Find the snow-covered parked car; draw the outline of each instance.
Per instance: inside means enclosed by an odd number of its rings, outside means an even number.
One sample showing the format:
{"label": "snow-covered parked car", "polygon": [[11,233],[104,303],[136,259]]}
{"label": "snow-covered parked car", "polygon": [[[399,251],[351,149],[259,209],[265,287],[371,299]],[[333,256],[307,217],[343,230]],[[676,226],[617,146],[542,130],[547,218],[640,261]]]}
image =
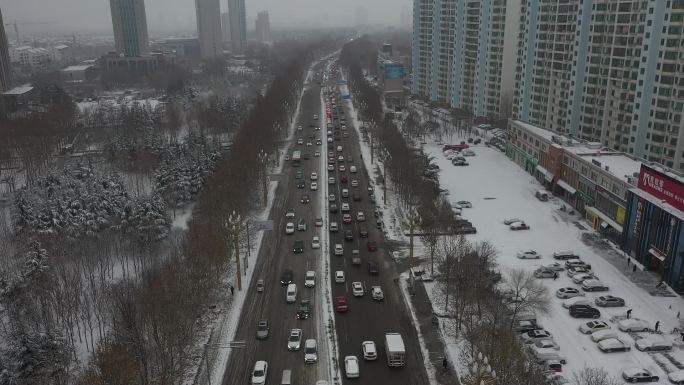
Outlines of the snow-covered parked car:
{"label": "snow-covered parked car", "polygon": [[517,253],[517,258],[520,259],[540,259],[541,255],[534,250],[522,250]]}
{"label": "snow-covered parked car", "polygon": [[595,303],[597,306],[604,307],[620,307],[625,306],[625,300],[619,297],[617,297],[610,295],[606,295],[604,296],[599,296],[599,297],[595,299]]}
{"label": "snow-covered parked car", "polygon": [[610,338],[601,341],[597,344],[599,349],[605,353],[620,352],[625,352],[631,350],[631,348],[628,343],[622,340],[615,338]]}
{"label": "snow-covered parked car", "polygon": [[672,384],[679,385],[684,385],[684,369],[680,370],[674,371],[668,374],[668,379]]}
{"label": "snow-covered parked car", "polygon": [[563,287],[565,288],[561,288],[557,289],[556,294],[557,297],[562,299],[566,299],[585,295],[584,293],[573,287]]}
{"label": "snow-covered parked car", "polygon": [[544,268],[548,270],[557,271],[562,271],[564,270],[564,266],[561,263],[557,262],[553,262],[555,263],[551,263],[541,266]]}
{"label": "snow-covered parked car", "polygon": [[580,284],[584,282],[585,280],[596,279],[596,276],[590,273],[580,273],[572,276],[572,279],[573,283]]}
{"label": "snow-covered parked car", "polygon": [[543,339],[537,341],[527,348],[531,351],[542,349],[545,349],[560,350],[560,346],[552,339]]}
{"label": "snow-covered parked car", "polygon": [[582,282],[581,286],[582,290],[587,291],[593,292],[596,291],[607,291],[609,290],[608,286],[607,286],[597,279],[587,279]]}
{"label": "snow-covered parked car", "polygon": [[591,337],[590,337],[593,342],[599,342],[608,339],[614,339],[618,338],[617,333],[614,331],[610,329],[604,329],[602,330],[598,330],[591,333]]}
{"label": "snow-covered parked car", "polygon": [[510,223],[509,227],[511,230],[516,231],[525,230],[529,230],[530,228],[531,227],[524,222],[515,222],[511,224]]}
{"label": "snow-covered parked car", "polygon": [[591,304],[589,300],[583,296],[576,296],[563,301],[562,306],[567,309],[574,305],[585,305],[590,306]]}
{"label": "snow-covered parked car", "polygon": [[649,330],[650,323],[644,320],[636,318],[627,318],[629,319],[624,319],[618,322],[618,326],[619,330],[626,332],[638,332],[645,331]]}
{"label": "snow-covered parked car", "polygon": [[598,331],[611,329],[610,327],[606,322],[599,320],[593,320],[588,322],[584,323],[579,326],[579,331],[584,334],[590,334]]}
{"label": "snow-covered parked car", "polygon": [[647,335],[635,341],[635,346],[639,351],[668,351],[672,349],[673,343],[669,340],[659,335]]}
{"label": "snow-covered parked car", "polygon": [[541,329],[533,330],[522,334],[521,338],[525,344],[530,344],[534,343],[539,340],[548,339],[552,338],[552,335],[548,331]]}
{"label": "snow-covered parked car", "polygon": [[522,222],[523,220],[519,218],[513,217],[515,218],[509,218],[504,220],[504,224],[506,225],[510,225],[517,222]]}
{"label": "snow-covered parked car", "polygon": [[647,369],[643,368],[629,368],[622,371],[622,376],[624,380],[631,383],[636,382],[655,382],[659,381],[659,377]]}

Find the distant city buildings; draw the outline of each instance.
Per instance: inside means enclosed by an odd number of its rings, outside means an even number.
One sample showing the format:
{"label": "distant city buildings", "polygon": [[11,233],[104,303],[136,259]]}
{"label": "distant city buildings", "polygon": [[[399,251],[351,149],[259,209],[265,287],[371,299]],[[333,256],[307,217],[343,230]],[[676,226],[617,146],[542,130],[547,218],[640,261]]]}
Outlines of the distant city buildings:
{"label": "distant city buildings", "polygon": [[5,32],[2,12],[0,9],[0,93],[4,92],[11,88],[12,83],[11,74],[11,66],[9,52],[9,46],[7,36]]}
{"label": "distant city buildings", "polygon": [[226,12],[221,14],[222,34],[223,42],[227,43],[230,42],[230,29],[229,14],[230,13]]}
{"label": "distant city buildings", "polygon": [[229,15],[230,23],[230,30],[232,49],[235,53],[243,52],[245,47],[247,34],[246,27],[246,17],[245,0],[228,0]]}
{"label": "distant city buildings", "polygon": [[220,5],[219,0],[195,0],[197,21],[197,29],[201,55],[203,59],[209,59],[223,56],[223,44],[220,11]]}
{"label": "distant city buildings", "polygon": [[262,11],[257,14],[257,18],[255,21],[255,27],[257,40],[260,42],[267,42],[271,40],[270,24],[269,19],[269,15],[267,11]]}
{"label": "distant city buildings", "polygon": [[17,47],[14,47],[9,50],[10,62],[15,63],[30,72],[46,71],[51,67],[52,59],[52,55],[51,51],[45,48],[36,48],[29,46],[21,46]]}
{"label": "distant city buildings", "polygon": [[110,4],[114,35],[116,50],[117,53],[124,56],[138,56],[148,54],[148,34],[144,0],[110,0]]}

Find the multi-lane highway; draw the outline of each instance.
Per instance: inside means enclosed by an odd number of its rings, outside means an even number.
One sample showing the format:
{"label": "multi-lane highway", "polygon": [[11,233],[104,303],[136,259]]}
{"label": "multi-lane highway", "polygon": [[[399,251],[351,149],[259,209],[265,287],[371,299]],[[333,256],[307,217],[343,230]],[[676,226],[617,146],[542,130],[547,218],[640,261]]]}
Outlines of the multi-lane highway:
{"label": "multi-lane highway", "polygon": [[[329,375],[327,346],[323,313],[326,303],[319,285],[324,285],[324,258],[329,258],[329,280],[332,287],[331,300],[339,296],[347,296],[349,313],[335,313],[338,360],[343,383],[354,382],[364,384],[429,384],[415,329],[395,279],[398,275],[391,257],[385,248],[382,230],[376,227],[375,208],[368,191],[370,179],[361,157],[360,140],[347,113],[347,101],[341,101],[337,92],[338,73],[336,68],[329,78],[322,76],[327,63],[318,63],[314,68],[314,77],[303,94],[300,112],[295,127],[302,126],[301,130],[296,129],[289,153],[297,150],[309,155],[297,168],[290,162],[284,167],[282,180],[278,187],[271,215],[276,229],[264,237],[235,338],[247,342],[245,347],[232,351],[224,377],[224,384],[250,384],[254,363],[259,359],[269,362],[267,384],[280,384],[282,370],[292,370],[292,383],[313,385],[319,380],[333,381]],[[297,303],[303,298],[309,298],[314,305],[309,319],[300,320],[295,316],[299,305],[285,303],[286,289],[280,282],[281,273],[291,268],[298,288]],[[384,351],[384,335],[389,332],[401,333],[406,347],[406,367],[388,368]],[[344,356],[356,355],[360,362],[360,377],[349,381],[344,376]],[[319,346],[317,363],[304,363],[303,340],[315,337]],[[328,232],[330,222],[337,222],[339,231],[327,233],[329,250],[311,248],[312,237]],[[288,352],[287,339],[292,328],[303,329],[302,350]],[[367,340],[376,342],[379,358],[375,361],[364,361],[361,343]],[[268,319],[270,326],[268,339],[256,339],[257,324],[260,319]],[[304,277],[307,270],[316,270],[316,288],[304,288]],[[285,233],[286,224],[291,221],[296,227],[301,218],[308,228],[290,235]],[[373,301],[370,294],[370,286],[381,286],[385,297],[383,301]],[[361,282],[365,292],[361,298],[352,295],[351,282]],[[321,104],[321,91],[333,115],[329,126]],[[303,254],[292,253],[295,239],[304,241]],[[318,174],[318,191],[310,191],[312,171]],[[334,271],[345,271],[345,283],[335,283]],[[360,265],[352,265],[352,252],[358,249],[362,261]],[[380,273],[371,276],[368,269],[368,262],[376,262]],[[264,279],[266,289],[259,294],[255,287],[258,279]],[[323,209],[325,213],[322,228],[313,224]],[[335,255],[334,248],[337,243],[343,245],[344,255]],[[288,209],[295,209],[295,220],[285,218]],[[351,224],[342,223],[345,212],[352,216]],[[369,251],[367,242],[376,242],[377,251]],[[345,240],[345,230],[352,230],[353,240]],[[310,195],[311,203],[300,203],[304,194]],[[357,221],[357,213],[364,212],[365,222]],[[362,227],[369,233],[367,238],[359,237]],[[348,212],[341,211],[343,202],[350,206]],[[337,207],[337,213],[329,210],[333,202]],[[348,197],[343,197],[343,189],[348,189]],[[325,79],[322,89],[317,83]],[[334,202],[330,201],[330,194],[335,195]],[[356,169],[355,174],[350,171],[353,165]],[[320,157],[313,156],[318,150]]]}

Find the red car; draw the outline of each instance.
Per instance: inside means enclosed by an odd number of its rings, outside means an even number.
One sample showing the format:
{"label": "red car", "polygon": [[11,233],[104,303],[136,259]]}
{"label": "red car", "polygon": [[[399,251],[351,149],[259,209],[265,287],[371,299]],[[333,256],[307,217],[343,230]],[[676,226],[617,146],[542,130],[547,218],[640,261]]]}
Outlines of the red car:
{"label": "red car", "polygon": [[531,228],[524,222],[516,222],[509,225],[510,229],[514,231],[523,230],[528,230]]}
{"label": "red car", "polygon": [[338,296],[336,297],[335,298],[335,310],[339,313],[345,313],[349,310],[346,296]]}
{"label": "red car", "polygon": [[377,250],[377,245],[375,241],[370,241],[368,242],[367,243],[367,249],[372,252]]}
{"label": "red car", "polygon": [[344,214],[343,217],[343,223],[347,224],[351,224],[352,220],[352,218],[350,214]]}
{"label": "red car", "polygon": [[348,181],[348,177],[346,175],[342,175],[344,176],[341,176],[340,181],[342,183],[347,183]]}

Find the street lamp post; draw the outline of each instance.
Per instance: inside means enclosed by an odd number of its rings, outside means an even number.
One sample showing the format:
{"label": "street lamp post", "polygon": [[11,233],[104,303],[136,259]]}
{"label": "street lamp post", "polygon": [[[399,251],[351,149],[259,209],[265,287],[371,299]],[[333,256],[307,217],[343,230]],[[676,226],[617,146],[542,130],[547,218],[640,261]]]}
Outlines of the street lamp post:
{"label": "street lamp post", "polygon": [[266,206],[268,202],[268,196],[267,175],[268,155],[262,148],[258,155],[262,168],[262,178],[263,200],[263,205]]}

